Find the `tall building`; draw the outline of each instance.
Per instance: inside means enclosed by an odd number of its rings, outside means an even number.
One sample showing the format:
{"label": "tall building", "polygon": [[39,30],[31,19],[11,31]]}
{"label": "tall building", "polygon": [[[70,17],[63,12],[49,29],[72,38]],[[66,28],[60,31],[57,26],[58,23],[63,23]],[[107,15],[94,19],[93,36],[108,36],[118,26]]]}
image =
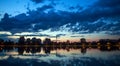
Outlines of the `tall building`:
{"label": "tall building", "polygon": [[37,40],[35,37],[33,38],[32,38],[31,42],[32,40],[32,44],[36,44]]}
{"label": "tall building", "polygon": [[26,42],[29,46],[31,43],[31,39],[29,38],[27,38]]}
{"label": "tall building", "polygon": [[42,44],[41,41],[41,39],[37,39],[37,43],[38,45]]}
{"label": "tall building", "polygon": [[52,39],[46,38],[43,43],[44,44],[51,44],[51,40]]}
{"label": "tall building", "polygon": [[82,38],[80,39],[81,43],[86,43],[86,39],[84,38]]}
{"label": "tall building", "polygon": [[25,44],[25,40],[24,36],[21,36],[19,39],[18,43],[22,45]]}

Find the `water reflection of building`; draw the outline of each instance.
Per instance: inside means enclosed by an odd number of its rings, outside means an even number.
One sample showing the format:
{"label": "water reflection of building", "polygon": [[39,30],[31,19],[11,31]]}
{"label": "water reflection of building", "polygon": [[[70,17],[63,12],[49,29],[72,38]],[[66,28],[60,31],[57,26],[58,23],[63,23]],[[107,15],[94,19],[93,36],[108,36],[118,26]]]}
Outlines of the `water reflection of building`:
{"label": "water reflection of building", "polygon": [[43,49],[46,54],[50,54],[51,50],[51,47],[44,47]]}
{"label": "water reflection of building", "polygon": [[91,48],[96,48],[102,51],[106,51],[119,50],[120,48],[120,38],[119,40],[115,40],[103,39],[97,42],[96,41],[90,42],[86,42],[86,39],[85,38],[81,38],[80,41],[81,42],[70,42],[69,40],[65,42],[52,42],[50,38],[46,38],[43,42],[43,45],[41,39],[35,38],[35,37],[31,39],[29,38],[25,39],[24,36],[21,36],[18,41],[18,43],[13,43],[15,42],[8,40],[10,41],[5,41],[1,39],[0,40],[0,49],[1,53],[4,49],[4,51],[9,51],[13,49],[13,48],[17,48],[18,49],[18,53],[21,55],[22,55],[24,51],[28,53],[32,53],[34,54],[38,52],[41,52],[41,47],[44,48],[44,52],[47,54],[50,54],[51,50],[62,49],[67,50],[68,52],[72,49],[81,49],[81,53],[86,53],[86,49],[90,47]]}
{"label": "water reflection of building", "polygon": [[87,46],[86,48],[87,43],[85,38],[81,38],[81,40],[80,38],[82,46],[81,49],[81,53],[85,54],[87,50],[86,51]]}
{"label": "water reflection of building", "polygon": [[87,52],[87,48],[81,48],[81,53],[84,54]]}

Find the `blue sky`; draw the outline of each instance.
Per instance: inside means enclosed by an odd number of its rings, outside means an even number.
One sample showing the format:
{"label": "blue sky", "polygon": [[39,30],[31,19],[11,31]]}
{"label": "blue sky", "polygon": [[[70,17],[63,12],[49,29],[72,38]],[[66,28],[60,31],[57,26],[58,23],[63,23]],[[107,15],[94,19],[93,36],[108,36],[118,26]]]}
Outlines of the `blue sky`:
{"label": "blue sky", "polygon": [[43,39],[47,37],[52,38],[50,39],[55,40],[55,38],[56,34],[59,38],[59,40],[64,41],[68,40],[75,41],[79,41],[80,38],[85,38],[89,41],[103,39],[108,39],[106,38],[112,39],[116,39],[120,38],[120,12],[120,1],[118,0],[75,0],[0,0],[0,37],[6,39],[15,39],[22,35],[28,35],[26,36],[30,38],[34,37],[41,38]]}

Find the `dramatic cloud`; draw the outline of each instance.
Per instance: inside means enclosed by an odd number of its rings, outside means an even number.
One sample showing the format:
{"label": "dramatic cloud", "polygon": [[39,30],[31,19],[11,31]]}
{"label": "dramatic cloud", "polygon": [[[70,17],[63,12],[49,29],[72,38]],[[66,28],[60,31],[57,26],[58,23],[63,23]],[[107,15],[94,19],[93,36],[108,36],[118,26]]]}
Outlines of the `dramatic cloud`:
{"label": "dramatic cloud", "polygon": [[115,1],[111,0],[100,0],[95,4],[92,6],[95,8],[92,8],[93,10],[92,9],[93,13],[99,13],[98,16],[99,14],[104,17],[104,16],[108,16],[106,17],[111,16],[119,16],[120,14],[119,10],[120,12],[120,3],[119,5],[120,1],[118,0],[113,0]]}
{"label": "dramatic cloud", "polygon": [[42,7],[37,9],[38,11],[42,11],[53,8],[53,6],[51,5],[45,5]]}
{"label": "dramatic cloud", "polygon": [[31,0],[32,2],[39,3],[43,2],[45,0]]}
{"label": "dramatic cloud", "polygon": [[56,5],[55,1],[61,1],[59,0],[30,0],[33,2],[37,4],[42,3],[46,2],[44,1],[49,1],[50,2],[54,5]]}
{"label": "dramatic cloud", "polygon": [[[59,1],[57,1],[55,2],[60,4],[53,5],[53,3],[47,4],[47,5],[42,3],[46,0],[30,0],[33,2],[37,3],[41,3],[44,4],[34,10],[29,10],[25,13],[22,13],[13,17],[10,17],[9,14],[6,13],[2,19],[0,23],[0,31],[8,31],[14,34],[20,34],[25,32],[29,32],[33,33],[29,35],[31,35],[35,34],[38,35],[37,31],[38,32],[46,31],[50,29],[51,30],[48,32],[62,31],[60,32],[64,31],[69,32],[73,34],[82,34],[99,33],[104,32],[105,34],[116,35],[120,35],[120,4],[120,0],[98,0],[94,3],[92,5],[86,6],[78,5],[73,6],[69,5],[68,7],[67,3],[59,3]],[[54,34],[58,36],[63,36],[67,34],[60,33]],[[63,8],[59,6],[62,4],[66,7],[67,5],[68,10],[65,8],[65,9],[61,9]],[[53,1],[51,0],[47,0],[51,2]],[[39,35],[41,35],[40,33]]]}

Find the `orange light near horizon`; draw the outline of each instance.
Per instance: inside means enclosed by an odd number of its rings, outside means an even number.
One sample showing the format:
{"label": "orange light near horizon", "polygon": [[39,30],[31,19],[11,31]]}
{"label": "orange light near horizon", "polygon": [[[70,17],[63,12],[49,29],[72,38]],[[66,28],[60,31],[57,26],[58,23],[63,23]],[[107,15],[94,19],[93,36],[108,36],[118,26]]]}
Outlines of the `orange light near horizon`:
{"label": "orange light near horizon", "polygon": [[[60,42],[66,42],[68,40],[71,42],[80,42],[80,39],[83,37],[71,37],[71,35],[65,35],[67,36],[62,36],[57,38],[57,41]],[[106,39],[119,39],[116,37],[117,38],[112,38],[112,35],[110,38],[109,36],[105,38],[104,37],[106,36],[102,37],[100,36],[99,38],[99,34],[97,37],[95,34],[95,37],[93,33],[92,36],[86,35],[82,38],[85,38],[87,42],[98,41],[103,38]],[[38,38],[42,40],[42,42],[45,38],[49,38],[53,41],[56,41],[56,37],[52,37],[40,36],[25,36],[24,35],[25,39],[30,38],[31,39],[35,37],[36,38]],[[21,37],[19,36],[7,36],[7,38],[14,39],[19,39]]]}

